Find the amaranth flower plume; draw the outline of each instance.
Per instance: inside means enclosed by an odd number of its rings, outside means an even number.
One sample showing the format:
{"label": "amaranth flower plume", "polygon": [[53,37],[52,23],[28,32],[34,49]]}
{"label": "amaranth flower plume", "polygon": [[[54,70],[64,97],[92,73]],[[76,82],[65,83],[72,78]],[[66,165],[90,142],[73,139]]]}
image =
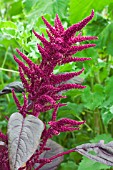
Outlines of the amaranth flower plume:
{"label": "amaranth flower plume", "polygon": [[55,75],[53,71],[56,65],[62,65],[71,62],[76,62],[80,61],[90,60],[90,58],[83,58],[73,57],[72,55],[79,51],[95,46],[95,44],[92,44],[76,45],[77,42],[82,42],[88,40],[93,40],[98,38],[94,36],[82,36],[81,32],[79,35],[75,35],[77,31],[81,31],[82,28],[85,27],[88,22],[92,19],[94,15],[93,9],[91,15],[85,18],[85,19],[78,23],[71,26],[66,30],[64,30],[64,28],[57,14],[54,23],[54,28],[43,16],[42,18],[47,28],[47,33],[49,38],[49,42],[42,34],[42,36],[37,33],[33,30],[34,35],[42,42],[43,46],[43,47],[39,44],[37,45],[40,53],[42,57],[42,62],[38,65],[34,63],[25,55],[17,49],[18,54],[22,57],[26,64],[25,64],[15,56],[14,57],[15,61],[19,64],[19,69],[20,77],[24,87],[29,94],[29,96],[28,97],[32,104],[27,108],[33,109],[33,110],[32,114],[36,116],[37,115],[38,116],[40,112],[44,112],[51,109],[55,107],[57,101],[64,97],[64,96],[58,94],[62,91],[76,88],[81,88],[79,89],[85,88],[85,86],[78,84],[59,84],[81,74],[84,70],[84,67],[81,71],[77,72]]}

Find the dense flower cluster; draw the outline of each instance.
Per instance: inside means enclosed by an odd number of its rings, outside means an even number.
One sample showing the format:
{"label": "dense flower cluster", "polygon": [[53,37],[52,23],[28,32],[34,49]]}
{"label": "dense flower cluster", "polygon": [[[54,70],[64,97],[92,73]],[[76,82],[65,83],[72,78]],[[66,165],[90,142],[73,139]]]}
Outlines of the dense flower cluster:
{"label": "dense flower cluster", "polygon": [[49,159],[45,161],[45,159],[39,159],[39,155],[49,148],[45,148],[47,140],[53,136],[53,135],[57,135],[61,132],[72,131],[79,129],[79,125],[84,124],[84,121],[79,122],[75,120],[64,118],[57,120],[57,112],[58,108],[64,106],[65,104],[60,103],[59,100],[65,97],[58,92],[66,90],[77,88],[82,89],[86,87],[80,84],[63,84],[61,83],[67,81],[72,78],[81,74],[84,70],[84,68],[78,72],[74,72],[56,75],[53,72],[56,65],[61,65],[72,62],[78,62],[78,61],[82,62],[86,60],[90,60],[90,58],[86,58],[72,57],[77,52],[95,46],[95,44],[85,44],[81,45],[81,42],[88,40],[93,40],[98,38],[94,36],[82,36],[81,32],[77,35],[77,31],[81,31],[82,28],[85,27],[88,22],[92,19],[94,15],[93,9],[91,15],[86,18],[80,22],[71,26],[65,31],[64,28],[57,14],[54,23],[54,27],[50,25],[47,20],[43,16],[42,18],[47,28],[47,33],[49,38],[49,42],[42,34],[42,36],[37,33],[33,30],[34,35],[40,40],[43,45],[38,44],[37,46],[40,53],[42,57],[42,62],[38,65],[34,63],[24,54],[17,49],[17,53],[21,56],[25,63],[14,56],[15,61],[18,63],[19,68],[20,78],[23,84],[25,91],[28,95],[28,100],[24,92],[23,94],[24,98],[24,102],[23,106],[21,106],[16,96],[14,91],[12,91],[15,102],[19,111],[24,117],[28,114],[34,115],[34,116],[38,117],[41,112],[45,112],[53,108],[52,119],[48,123],[50,127],[47,129],[45,124],[45,129],[42,135],[42,140],[40,144],[40,150],[35,153],[26,164],[26,169],[30,167],[32,168],[36,162],[41,163],[37,170],[41,167],[46,163],[51,161]]}
{"label": "dense flower cluster", "polygon": [[[34,35],[42,42],[43,46],[43,48],[39,43],[37,46],[42,58],[40,65],[33,63],[30,59],[17,49],[18,54],[23,58],[27,65],[26,65],[15,56],[14,57],[15,61],[18,63],[19,67],[20,77],[25,89],[29,94],[28,98],[31,101],[29,106],[28,109],[33,109],[32,114],[36,116],[38,116],[40,112],[44,112],[53,108],[55,108],[56,104],[59,99],[64,98],[64,96],[58,94],[62,91],[76,88],[85,88],[85,86],[78,84],[61,84],[61,83],[81,74],[84,70],[84,68],[80,71],[79,72],[75,72],[58,75],[53,74],[53,71],[56,65],[62,65],[66,63],[73,62],[89,60],[91,58],[84,58],[72,57],[72,55],[79,51],[83,50],[90,47],[94,47],[95,45],[96,44],[92,44],[76,45],[77,42],[81,42],[83,41],[97,39],[97,37],[91,36],[82,36],[81,33],[79,35],[75,35],[77,31],[79,31],[92,19],[94,15],[94,11],[92,11],[91,15],[86,18],[82,21],[69,27],[67,30],[64,30],[63,26],[57,14],[56,16],[54,26],[54,27],[49,24],[47,20],[43,17],[42,18],[44,22],[47,27],[47,33],[50,40],[49,41],[47,41],[43,34],[42,36],[37,33],[33,30]],[[58,106],[62,106],[62,104]]]}

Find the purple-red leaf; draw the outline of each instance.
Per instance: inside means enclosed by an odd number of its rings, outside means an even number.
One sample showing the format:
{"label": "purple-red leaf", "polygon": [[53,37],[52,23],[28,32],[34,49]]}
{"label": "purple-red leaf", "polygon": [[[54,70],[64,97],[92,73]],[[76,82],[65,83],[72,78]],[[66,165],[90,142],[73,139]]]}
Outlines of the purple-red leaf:
{"label": "purple-red leaf", "polygon": [[[47,147],[51,149],[51,150],[46,151],[41,154],[40,156],[41,160],[43,158],[49,158],[62,152],[63,152],[63,147],[57,143],[51,140],[48,140],[46,146]],[[63,156],[62,156],[60,157],[59,157],[53,160],[52,162],[45,165],[41,168],[39,169],[42,170],[53,170],[57,169],[57,168],[63,160]],[[39,163],[36,163],[34,167],[35,168],[37,168],[39,165]]]}
{"label": "purple-red leaf", "polygon": [[[104,144],[104,142],[102,139],[99,143],[95,144],[89,144],[91,143],[83,144],[81,145],[76,147],[75,150],[77,152],[78,152],[83,155],[89,158],[90,159],[95,161],[98,162],[111,166],[113,166],[113,141],[108,143],[109,144]],[[95,155],[94,155],[90,153],[89,152],[89,151],[93,151],[97,154]]]}
{"label": "purple-red leaf", "polygon": [[11,92],[13,88],[15,92],[20,93],[24,92],[24,88],[22,83],[18,81],[14,81],[16,82],[13,82],[4,87],[4,89],[0,91],[0,96],[4,94],[6,94],[11,93]]}
{"label": "purple-red leaf", "polygon": [[29,115],[25,118],[19,113],[15,112],[17,113],[13,113],[10,118],[8,124],[8,143],[9,161],[11,170],[17,170],[21,167],[22,167],[25,162],[33,155],[39,144],[41,135],[43,130],[44,130],[44,126],[42,121],[34,116],[30,115]]}

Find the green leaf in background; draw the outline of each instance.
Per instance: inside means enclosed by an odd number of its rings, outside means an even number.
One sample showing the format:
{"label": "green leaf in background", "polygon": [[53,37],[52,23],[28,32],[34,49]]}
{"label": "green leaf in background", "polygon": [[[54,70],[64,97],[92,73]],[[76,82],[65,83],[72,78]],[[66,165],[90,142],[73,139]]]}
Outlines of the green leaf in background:
{"label": "green leaf in background", "polygon": [[77,166],[78,167],[75,162],[71,161],[67,161],[66,163],[61,163],[61,165],[59,169],[60,170],[77,170]]}
{"label": "green leaf in background", "polygon": [[108,13],[111,20],[113,20],[113,12],[112,14],[113,6],[113,2],[111,2],[111,3],[108,7]]}
{"label": "green leaf in background", "polygon": [[22,0],[23,8],[25,13],[30,13],[30,12],[33,8],[34,6],[35,8],[36,3],[40,0]]}
{"label": "green leaf in background", "polygon": [[109,107],[102,108],[101,113],[102,119],[105,126],[107,126],[109,122],[113,119],[113,106]]}
{"label": "green leaf in background", "polygon": [[82,101],[83,101],[85,105],[84,105],[87,109],[94,110],[101,105],[104,99],[103,91],[103,87],[101,85],[97,84],[94,86],[94,92],[91,92],[90,87],[88,87],[84,89],[84,93],[82,95]]}
{"label": "green leaf in background", "polygon": [[61,73],[64,72],[69,72],[73,70],[74,72],[75,70],[75,64],[73,63],[69,64],[71,63],[66,63],[65,65],[56,67],[59,69],[57,71]]}
{"label": "green leaf in background", "polygon": [[16,40],[12,38],[16,38],[15,37],[17,30],[17,26],[14,22],[10,21],[1,21],[0,24],[1,31],[0,36],[0,43],[2,47],[4,45],[7,49],[8,47],[8,46],[12,45],[12,46],[16,43],[13,43],[17,41]]}
{"label": "green leaf in background", "polygon": [[[11,1],[8,5],[7,15],[11,17],[19,15],[22,15],[23,14],[22,9],[22,1],[20,0],[16,0],[18,1],[12,0],[14,1]],[[6,4],[6,1],[5,2]]]}
{"label": "green leaf in background", "polygon": [[[89,23],[86,27],[87,36],[88,35],[99,36],[99,33],[100,35],[103,30],[103,28],[104,30],[108,23],[108,20],[102,17],[103,16],[98,13],[95,13],[95,16],[91,23]],[[96,42],[100,41],[100,39],[97,41]],[[98,24],[98,28],[97,26]]]}
{"label": "green leaf in background", "polygon": [[96,143],[100,141],[100,140],[104,140],[105,142],[104,141],[105,144],[110,142],[113,141],[113,137],[112,139],[111,134],[100,134],[102,135],[98,135],[93,139],[91,141],[90,139],[91,143]]}
{"label": "green leaf in background", "polygon": [[108,106],[113,105],[113,76],[109,77],[107,77],[105,83],[105,88],[106,100],[104,104],[103,105],[103,106],[107,106],[110,107]]}
{"label": "green leaf in background", "polygon": [[78,117],[78,115],[82,112],[83,108],[83,104],[76,105],[78,104],[75,103],[67,102],[67,106],[66,106],[59,108],[59,115],[57,116],[62,117],[64,113],[66,116],[66,114],[69,115],[69,114],[73,116],[71,117],[75,116],[73,117]]}
{"label": "green leaf in background", "polygon": [[14,22],[10,21],[1,21],[0,24],[0,28],[4,28],[17,29],[17,26]]}
{"label": "green leaf in background", "polygon": [[85,157],[83,157],[83,159],[80,163],[78,169],[79,170],[86,170],[84,169],[91,170],[104,170],[102,169],[106,170],[110,169],[110,166],[109,166],[102,164],[99,163],[91,160]]}
{"label": "green leaf in background", "polygon": [[113,45],[113,22],[112,22],[108,24],[105,28],[100,34],[99,37],[100,41],[99,41],[98,45],[99,49],[101,47],[103,47],[107,53],[108,54],[113,55],[113,49],[111,48]]}
{"label": "green leaf in background", "polygon": [[5,128],[7,124],[6,120],[2,120],[4,121],[0,121],[0,128],[1,130],[4,126]]}
{"label": "green leaf in background", "polygon": [[17,48],[18,46],[18,44],[16,40],[14,39],[16,38],[11,38],[11,36],[4,36],[2,38],[1,36],[0,43],[1,44],[7,49],[10,45],[11,46],[14,48]]}
{"label": "green leaf in background", "polygon": [[111,0],[100,0],[102,1],[96,0],[86,0],[82,1],[84,0],[80,0],[74,1],[76,0],[70,0],[70,8],[69,10],[70,14],[70,18],[69,16],[70,20],[71,25],[72,24],[76,22],[80,21],[84,18],[89,15],[92,9],[96,10],[95,11],[99,10],[99,11],[103,9],[103,8],[108,5],[113,1]]}
{"label": "green leaf in background", "polygon": [[[32,0],[26,1],[28,0],[24,0],[24,9],[23,9],[26,15],[30,18],[35,17],[39,17],[43,15],[47,14],[51,15],[52,18],[54,18],[56,14],[56,13],[61,17],[65,17],[65,13],[67,9],[67,6],[69,2],[69,0],[65,0],[65,3],[64,0],[54,0],[56,1],[50,0],[47,1],[43,0],[33,0],[33,1],[34,2],[36,3],[35,6],[32,2],[30,7],[30,3],[27,2],[31,2]],[[37,4],[36,2],[37,1]]]}

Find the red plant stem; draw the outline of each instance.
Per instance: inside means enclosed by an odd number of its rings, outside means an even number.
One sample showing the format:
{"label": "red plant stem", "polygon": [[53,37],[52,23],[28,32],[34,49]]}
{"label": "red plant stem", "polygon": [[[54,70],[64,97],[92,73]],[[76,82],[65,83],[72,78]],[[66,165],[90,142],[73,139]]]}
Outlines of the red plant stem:
{"label": "red plant stem", "polygon": [[[52,160],[53,160],[66,154],[68,154],[72,152],[75,152],[76,151],[74,147],[73,149],[71,149],[67,151],[63,152],[53,156],[51,158],[47,158],[52,162]],[[39,170],[40,168],[46,164],[48,163],[45,162],[41,164],[34,170]]]}

